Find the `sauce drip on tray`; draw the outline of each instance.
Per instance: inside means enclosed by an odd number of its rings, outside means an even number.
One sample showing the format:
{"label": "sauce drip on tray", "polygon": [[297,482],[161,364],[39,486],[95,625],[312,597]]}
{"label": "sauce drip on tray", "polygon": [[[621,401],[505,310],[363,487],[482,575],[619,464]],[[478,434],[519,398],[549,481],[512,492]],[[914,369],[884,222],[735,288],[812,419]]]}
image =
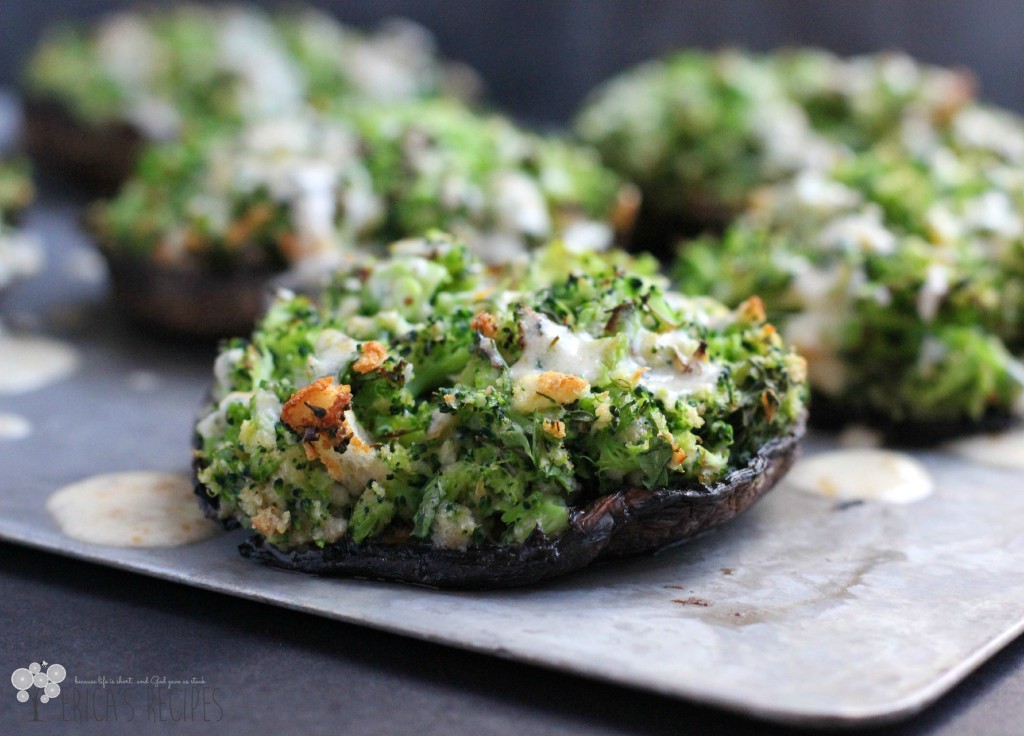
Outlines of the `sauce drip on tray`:
{"label": "sauce drip on tray", "polygon": [[934,483],[927,469],[918,461],[906,454],[894,451],[870,448],[852,448],[821,453],[798,461],[787,476],[785,483],[804,491],[840,500],[862,500],[904,504],[920,500],[933,493]]}
{"label": "sauce drip on tray", "polygon": [[203,517],[195,498],[190,480],[183,474],[148,472],[124,472],[99,475],[71,484],[53,494],[47,502],[47,508],[66,535],[81,541],[110,546],[133,547],[168,547],[198,542],[215,534],[219,528],[217,524]]}

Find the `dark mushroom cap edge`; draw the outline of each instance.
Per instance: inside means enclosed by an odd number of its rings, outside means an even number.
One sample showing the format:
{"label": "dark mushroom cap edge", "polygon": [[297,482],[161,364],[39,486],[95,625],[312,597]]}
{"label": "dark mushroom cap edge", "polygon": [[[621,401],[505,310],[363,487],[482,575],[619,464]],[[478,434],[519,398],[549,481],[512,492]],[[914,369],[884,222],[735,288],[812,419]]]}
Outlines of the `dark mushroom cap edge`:
{"label": "dark mushroom cap edge", "polygon": [[[679,488],[648,490],[633,487],[599,497],[586,506],[570,512],[570,528],[555,539],[536,532],[522,544],[473,546],[463,550],[438,548],[427,542],[396,534],[361,543],[345,539],[319,547],[310,545],[287,551],[278,549],[256,535],[239,545],[242,556],[276,568],[325,575],[338,575],[408,583],[440,588],[487,589],[524,586],[579,570],[595,561],[649,553],[693,537],[723,523],[746,510],[784,476],[798,456],[806,422],[806,414],[786,434],[763,445],[747,465],[728,474],[723,480],[710,486],[698,483]],[[235,519],[220,519],[217,501],[195,477],[201,465],[194,463],[195,492],[206,515],[232,529],[240,526]]]}

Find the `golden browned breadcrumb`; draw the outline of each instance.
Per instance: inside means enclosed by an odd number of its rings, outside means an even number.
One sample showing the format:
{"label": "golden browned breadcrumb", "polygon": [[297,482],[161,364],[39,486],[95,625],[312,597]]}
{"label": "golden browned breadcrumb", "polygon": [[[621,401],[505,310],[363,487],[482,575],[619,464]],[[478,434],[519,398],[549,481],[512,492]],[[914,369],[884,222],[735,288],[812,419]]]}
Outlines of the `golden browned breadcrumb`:
{"label": "golden browned breadcrumb", "polygon": [[359,373],[365,374],[381,365],[387,357],[387,349],[383,344],[377,341],[370,341],[363,344],[360,349],[361,355],[352,365],[352,369]]}

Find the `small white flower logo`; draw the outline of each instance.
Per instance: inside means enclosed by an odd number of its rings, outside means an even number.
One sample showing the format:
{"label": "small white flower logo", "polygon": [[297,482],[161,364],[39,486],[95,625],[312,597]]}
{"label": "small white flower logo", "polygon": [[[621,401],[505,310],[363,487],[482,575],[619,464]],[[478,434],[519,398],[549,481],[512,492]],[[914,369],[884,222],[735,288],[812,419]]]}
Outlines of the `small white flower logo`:
{"label": "small white flower logo", "polygon": [[[66,674],[65,668],[59,664],[51,664],[47,667],[47,662],[43,661],[41,665],[35,661],[26,668],[20,668],[14,671],[11,677],[11,682],[18,692],[16,696],[17,700],[22,703],[28,702],[31,697],[30,692],[38,697],[32,699],[34,712],[33,720],[38,722],[38,703],[46,704],[52,699],[57,698],[61,692],[60,683],[64,681]],[[41,693],[35,692],[32,688],[40,689]],[[41,669],[46,665],[46,670]]]}

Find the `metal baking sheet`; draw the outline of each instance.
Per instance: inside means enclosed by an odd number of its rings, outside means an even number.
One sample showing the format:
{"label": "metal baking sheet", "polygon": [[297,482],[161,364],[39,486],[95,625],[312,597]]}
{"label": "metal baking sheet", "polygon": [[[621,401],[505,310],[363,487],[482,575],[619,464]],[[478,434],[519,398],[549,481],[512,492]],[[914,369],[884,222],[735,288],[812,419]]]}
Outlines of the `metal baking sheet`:
{"label": "metal baking sheet", "polygon": [[[706,703],[780,721],[828,723],[894,719],[916,711],[939,696],[1024,629],[1024,476],[1012,472],[972,466],[940,451],[917,454],[939,481],[934,496],[912,505],[840,504],[782,486],[738,520],[689,544],[652,557],[611,564],[530,589],[480,593],[455,593],[364,581],[319,578],[273,571],[242,560],[235,549],[241,534],[226,534],[185,548],[123,549],[86,545],[63,536],[43,507],[47,496],[62,485],[103,471],[187,469],[191,423],[210,374],[211,347],[186,348],[132,332],[105,303],[103,275],[75,224],[76,201],[49,198],[31,211],[27,224],[47,239],[50,266],[42,277],[18,287],[0,305],[4,324],[62,337],[81,349],[82,366],[72,378],[31,394],[0,397],[0,411],[28,416],[35,428],[26,440],[0,442],[0,537],[56,553],[289,608]],[[813,438],[809,453],[829,446],[828,439]]]}

